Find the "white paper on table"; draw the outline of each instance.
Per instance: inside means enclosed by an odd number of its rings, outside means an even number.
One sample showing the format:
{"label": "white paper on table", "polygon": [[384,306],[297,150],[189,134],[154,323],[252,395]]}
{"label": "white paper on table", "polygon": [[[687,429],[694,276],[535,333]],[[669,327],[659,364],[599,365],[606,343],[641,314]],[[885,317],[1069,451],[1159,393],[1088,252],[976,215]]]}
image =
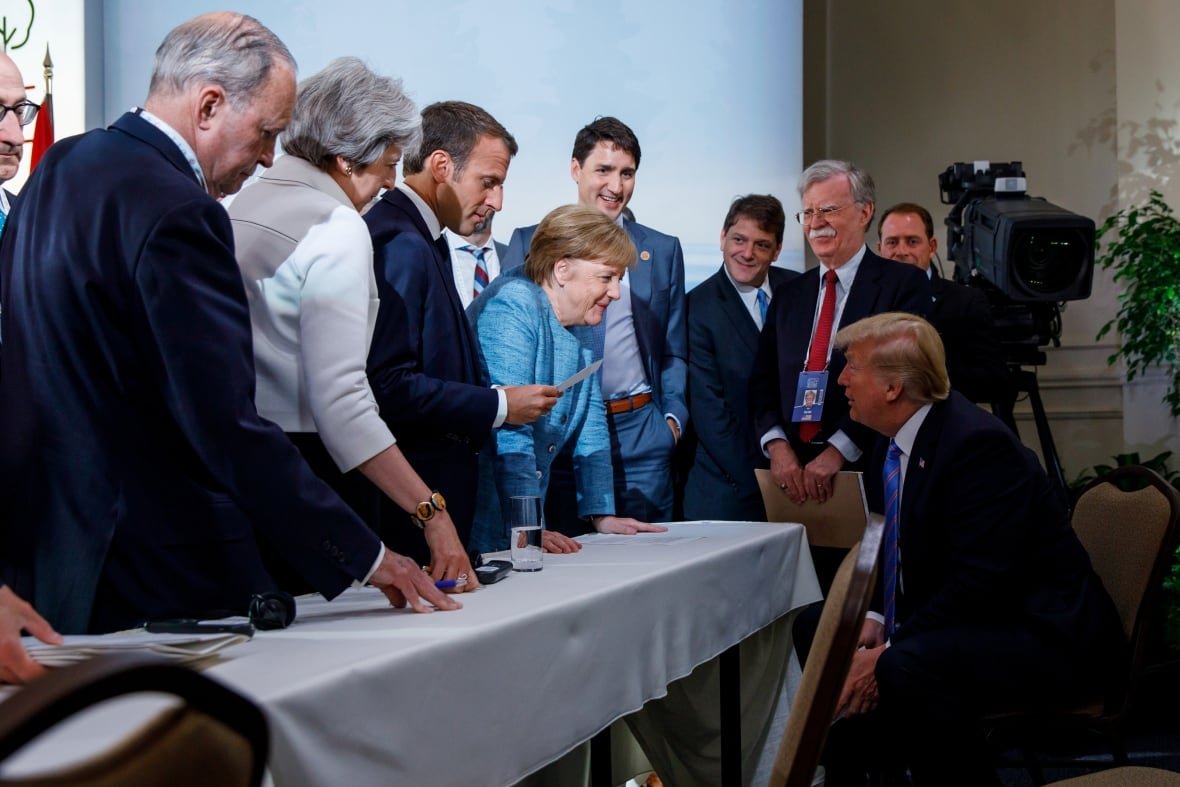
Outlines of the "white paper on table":
{"label": "white paper on table", "polygon": [[581,370],[565,380],[556,385],[557,390],[563,392],[585,379],[598,370],[602,363],[602,359],[593,362]]}
{"label": "white paper on table", "polygon": [[248,635],[227,633],[201,634],[154,634],[140,631],[99,635],[74,635],[64,636],[62,645],[50,645],[28,636],[22,638],[22,644],[34,660],[46,666],[63,666],[85,660],[103,653],[116,652],[147,652],[163,656],[182,663],[202,659],[250,639]]}

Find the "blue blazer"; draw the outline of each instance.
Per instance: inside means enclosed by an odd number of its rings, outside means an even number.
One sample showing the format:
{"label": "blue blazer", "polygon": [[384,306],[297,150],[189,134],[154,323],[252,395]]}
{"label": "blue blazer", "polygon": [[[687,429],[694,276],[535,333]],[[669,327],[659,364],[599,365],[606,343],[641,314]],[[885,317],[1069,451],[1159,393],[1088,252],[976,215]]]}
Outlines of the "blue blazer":
{"label": "blue blazer", "polygon": [[380,306],[369,357],[368,376],[382,414],[411,465],[428,485],[443,492],[461,538],[465,538],[473,518],[478,452],[491,434],[499,405],[499,393],[487,386],[480,370],[476,338],[458,297],[446,241],[434,242],[415,204],[401,190],[391,189],[364,215],[372,236]]}
{"label": "blue blazer", "polygon": [[[762,522],[767,518],[753,470],[767,465],[752,425],[749,404],[749,385],[760,332],[723,268],[688,293],[689,405],[693,425],[685,443],[693,448],[684,488],[684,518]],[[772,290],[799,275],[795,272],[772,266],[768,272]]]}
{"label": "blue blazer", "polygon": [[[758,440],[775,426],[783,428],[794,451],[800,452],[799,425],[791,421],[799,375],[805,366],[819,294],[819,271],[819,267],[781,285],[774,293],[760,338],[750,390],[754,426]],[[867,249],[845,303],[838,328],[843,328],[867,316],[892,311],[900,311],[926,316],[931,308],[930,284],[924,272],[914,266],[883,259]],[[851,419],[843,387],[836,382],[845,365],[844,353],[834,348],[830,356],[828,382],[818,440],[826,440],[837,431],[842,431],[863,451],[873,440],[872,431]]]}
{"label": "blue blazer", "polygon": [[[485,451],[481,458],[480,491],[472,543],[485,553],[509,547],[505,519],[509,497],[524,495],[545,497],[552,461],[571,445],[578,500],[577,512],[582,516],[615,513],[609,431],[597,373],[568,389],[548,414],[529,425],[505,425],[496,432],[493,451]],[[587,333],[574,334],[560,324],[543,289],[525,277],[520,267],[494,281],[472,304],[469,311],[479,339],[482,356],[492,383],[505,385],[558,384],[591,363],[593,352]]]}
{"label": "blue blazer", "polygon": [[255,378],[248,308],[227,213],[203,190],[175,143],[135,113],[127,113],[110,127],[60,141],[50,149],[25,188],[0,244],[0,273],[3,279],[3,434],[0,462],[7,512],[0,522],[0,552],[10,581],[62,632],[108,631],[154,619],[199,615],[216,609],[244,612],[252,593],[274,588],[261,562],[256,539],[262,539],[319,591],[330,598],[367,573],[379,550],[377,539],[312,472],[279,428],[258,416],[254,404]]}
{"label": "blue blazer", "polygon": [[[674,415],[680,422],[682,429],[687,428],[690,417],[686,398],[688,352],[685,319],[684,268],[682,248],[678,239],[634,222],[623,222],[639,253],[636,265],[627,272],[636,337],[654,399],[662,413]],[[517,228],[510,239],[508,255],[502,259],[502,271],[522,266],[536,227]]]}

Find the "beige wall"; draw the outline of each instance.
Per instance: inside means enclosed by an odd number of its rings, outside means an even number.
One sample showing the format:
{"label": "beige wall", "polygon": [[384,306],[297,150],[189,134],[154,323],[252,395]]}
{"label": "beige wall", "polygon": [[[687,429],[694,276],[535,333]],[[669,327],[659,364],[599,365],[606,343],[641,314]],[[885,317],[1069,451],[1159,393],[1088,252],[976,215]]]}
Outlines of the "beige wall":
{"label": "beige wall", "polygon": [[[885,4],[844,0],[806,0],[804,23],[804,163],[823,157],[851,158],[868,169],[876,181],[880,207],[902,200],[918,201],[931,209],[940,225],[940,243],[945,243],[945,207],[939,203],[937,175],[953,162],[979,159],[1023,161],[1030,193],[1101,222],[1115,207],[1121,171],[1115,129],[1127,92],[1149,107],[1157,94],[1143,75],[1168,67],[1177,77],[1172,89],[1180,88],[1180,57],[1168,36],[1180,27],[1180,3],[1121,3],[1110,0],[1012,0],[897,0]],[[1123,387],[1120,372],[1105,365],[1114,339],[1094,342],[1097,331],[1116,311],[1116,294],[1108,278],[1099,271],[1091,299],[1070,304],[1064,314],[1063,348],[1049,351],[1048,364],[1039,370],[1041,388],[1067,478],[1123,449]],[[1039,449],[1027,406],[1019,423],[1025,442]],[[1138,72],[1132,85],[1124,81],[1125,50],[1133,50]],[[1140,28],[1126,35],[1115,25],[1134,15]],[[1154,18],[1140,19],[1144,6],[1152,6]],[[1154,31],[1145,52],[1143,30]]]}

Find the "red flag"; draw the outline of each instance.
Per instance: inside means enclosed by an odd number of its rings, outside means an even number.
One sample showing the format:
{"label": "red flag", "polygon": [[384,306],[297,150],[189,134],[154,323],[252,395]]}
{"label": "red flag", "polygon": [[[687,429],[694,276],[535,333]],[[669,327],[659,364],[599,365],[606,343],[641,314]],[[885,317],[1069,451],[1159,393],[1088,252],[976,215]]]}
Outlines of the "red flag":
{"label": "red flag", "polygon": [[54,125],[52,99],[52,94],[47,93],[44,98],[35,121],[36,125],[32,145],[30,164],[30,174],[37,165],[41,157],[54,141]]}

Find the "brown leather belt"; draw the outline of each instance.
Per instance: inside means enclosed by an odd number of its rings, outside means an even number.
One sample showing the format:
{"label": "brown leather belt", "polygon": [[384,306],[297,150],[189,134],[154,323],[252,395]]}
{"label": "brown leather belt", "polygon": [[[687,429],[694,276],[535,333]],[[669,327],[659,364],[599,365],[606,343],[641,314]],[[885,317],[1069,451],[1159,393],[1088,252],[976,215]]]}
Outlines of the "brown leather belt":
{"label": "brown leather belt", "polygon": [[653,400],[651,392],[646,392],[633,396],[610,400],[605,402],[606,409],[609,414],[614,415],[630,412],[638,409],[646,405]]}

